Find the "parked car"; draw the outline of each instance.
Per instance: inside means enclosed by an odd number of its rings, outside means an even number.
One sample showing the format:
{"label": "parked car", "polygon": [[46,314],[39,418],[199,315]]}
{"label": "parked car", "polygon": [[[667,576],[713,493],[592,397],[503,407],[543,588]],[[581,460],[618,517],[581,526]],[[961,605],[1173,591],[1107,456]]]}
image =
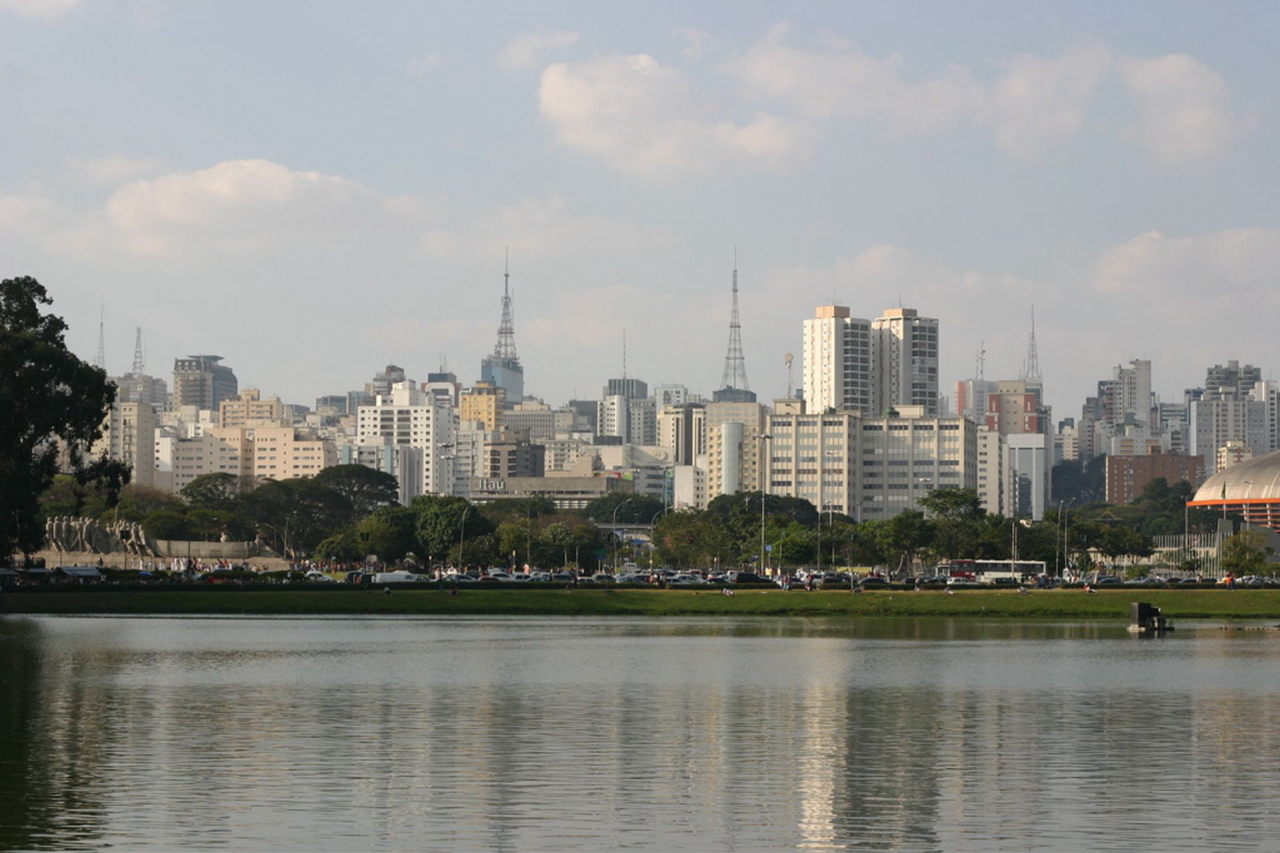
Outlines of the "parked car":
{"label": "parked car", "polygon": [[305,574],[305,579],[310,582],[315,582],[328,583],[335,582],[333,578],[319,571],[310,571]]}
{"label": "parked car", "polygon": [[622,584],[644,584],[648,583],[648,577],[641,574],[633,573],[620,575],[616,578],[616,582]]}
{"label": "parked car", "polygon": [[693,574],[682,573],[674,576],[667,583],[669,587],[699,587],[707,585],[703,579]]}
{"label": "parked car", "polygon": [[975,580],[961,576],[949,577],[946,583],[947,587],[975,587],[979,585]]}
{"label": "parked car", "polygon": [[767,578],[750,572],[740,571],[729,572],[725,579],[730,583],[737,584],[756,584],[769,585],[773,582]]}
{"label": "parked car", "polygon": [[607,583],[611,584],[616,582],[615,576],[611,574],[602,572],[599,572],[591,576],[590,580],[595,583]]}
{"label": "parked car", "polygon": [[888,588],[889,582],[885,577],[877,575],[869,575],[858,580],[858,586],[865,588]]}
{"label": "parked car", "polygon": [[1120,586],[1124,584],[1120,578],[1113,576],[1101,576],[1096,578],[1092,585],[1097,586]]}

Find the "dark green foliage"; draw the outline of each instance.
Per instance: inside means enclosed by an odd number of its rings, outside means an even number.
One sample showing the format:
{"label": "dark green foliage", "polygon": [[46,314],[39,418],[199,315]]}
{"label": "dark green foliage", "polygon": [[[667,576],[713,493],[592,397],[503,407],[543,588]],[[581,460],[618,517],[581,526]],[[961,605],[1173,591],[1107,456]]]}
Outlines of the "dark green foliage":
{"label": "dark green foliage", "polygon": [[335,530],[344,526],[352,511],[350,502],[345,496],[313,479],[292,479],[266,482],[240,498],[240,511],[278,553],[292,557],[308,553]]}
{"label": "dark green foliage", "polygon": [[191,507],[215,510],[228,510],[233,508],[240,495],[245,491],[241,479],[230,473],[221,472],[197,476],[179,492]]}
{"label": "dark green foliage", "polygon": [[651,496],[619,493],[614,492],[592,501],[586,506],[585,515],[598,523],[605,524],[614,523],[616,510],[616,522],[620,524],[649,524],[657,513],[664,509],[663,501]]}
{"label": "dark green foliage", "polygon": [[146,534],[153,539],[162,540],[189,540],[194,538],[195,528],[190,518],[185,514],[168,510],[159,510],[149,515],[143,523]]}
{"label": "dark green foliage", "polygon": [[116,392],[103,371],[80,360],[65,346],[66,323],[55,315],[42,313],[42,306],[52,304],[45,289],[34,278],[22,277],[0,281],[0,485],[0,561],[17,551],[27,554],[39,549],[44,542],[44,520],[39,501],[58,473],[60,454],[78,486],[102,483],[108,503],[128,479],[122,466],[109,460],[86,464],[85,455],[91,443],[101,436],[102,423]]}
{"label": "dark green foliage", "polygon": [[316,483],[334,490],[344,497],[352,507],[351,522],[363,518],[382,508],[398,503],[399,488],[397,480],[393,475],[358,464],[347,464],[322,469],[313,479]]}

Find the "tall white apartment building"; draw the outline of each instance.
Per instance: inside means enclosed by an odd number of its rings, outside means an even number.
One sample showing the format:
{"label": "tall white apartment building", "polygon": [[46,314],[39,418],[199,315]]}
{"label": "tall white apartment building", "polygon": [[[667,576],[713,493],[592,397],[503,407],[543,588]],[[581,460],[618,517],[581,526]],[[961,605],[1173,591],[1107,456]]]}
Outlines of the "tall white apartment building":
{"label": "tall white apartment building", "polygon": [[905,406],[921,406],[927,415],[936,417],[938,413],[938,363],[939,321],[934,318],[920,317],[914,308],[889,308],[871,323],[872,353],[872,412],[880,415],[887,409]]}
{"label": "tall white apartment building", "polygon": [[1134,420],[1151,427],[1153,405],[1151,364],[1150,360],[1134,359],[1126,365],[1117,365],[1114,369],[1115,395],[1116,411],[1111,421],[1114,425],[1126,421],[1125,415],[1132,415]]}
{"label": "tall white apartment building", "polygon": [[155,411],[151,404],[146,402],[123,402],[115,401],[103,421],[103,434],[90,450],[90,455],[96,457],[104,456],[127,465],[131,472],[131,483],[149,486],[154,485],[156,428],[157,422]]}
{"label": "tall white apartment building", "polygon": [[1261,380],[1256,383],[1251,393],[1251,397],[1256,401],[1265,404],[1267,427],[1267,452],[1280,450],[1280,384],[1274,380]]}
{"label": "tall white apartment building", "polygon": [[686,465],[693,464],[696,458],[706,453],[707,439],[705,406],[701,404],[665,405],[658,415],[658,445],[673,450],[675,465]]}
{"label": "tall white apartment building", "polygon": [[807,411],[817,413],[833,409],[872,413],[872,334],[870,321],[851,317],[849,308],[836,305],[816,307],[815,317],[804,321],[802,362],[803,392]]}
{"label": "tall white apartment building", "polygon": [[977,429],[977,492],[982,508],[988,513],[1001,516],[1005,514],[1004,490],[1005,486],[1004,467],[1005,437],[1000,434],[998,430],[988,428],[984,425]]}
{"label": "tall white apartment building", "polygon": [[[387,444],[417,448],[423,451],[420,461],[420,489],[418,493],[451,494],[455,492],[454,456],[452,452],[458,432],[458,416],[456,411],[419,389],[411,381],[395,382],[389,394],[377,396],[375,405],[358,407],[356,444]],[[397,471],[396,476],[404,482],[418,480],[418,473]]]}

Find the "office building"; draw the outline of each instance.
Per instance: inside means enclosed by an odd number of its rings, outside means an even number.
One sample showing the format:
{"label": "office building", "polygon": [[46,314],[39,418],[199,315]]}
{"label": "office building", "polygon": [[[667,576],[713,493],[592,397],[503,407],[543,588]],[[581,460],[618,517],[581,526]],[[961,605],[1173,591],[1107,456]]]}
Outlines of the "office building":
{"label": "office building", "polygon": [[816,413],[837,409],[872,414],[872,337],[870,321],[851,317],[849,308],[836,305],[816,307],[815,317],[804,321],[802,360],[803,394],[807,411]]}
{"label": "office building", "polygon": [[220,363],[223,357],[214,355],[193,355],[185,358],[175,359],[173,391],[173,407],[192,406],[198,409],[218,410],[222,401],[235,397],[238,392],[238,383],[233,370]]}
{"label": "office building", "polygon": [[915,309],[896,308],[886,310],[871,323],[872,353],[872,408],[874,413],[883,414],[886,410],[907,406],[921,406],[927,416],[938,415],[938,357],[939,323],[937,319],[921,317]]}

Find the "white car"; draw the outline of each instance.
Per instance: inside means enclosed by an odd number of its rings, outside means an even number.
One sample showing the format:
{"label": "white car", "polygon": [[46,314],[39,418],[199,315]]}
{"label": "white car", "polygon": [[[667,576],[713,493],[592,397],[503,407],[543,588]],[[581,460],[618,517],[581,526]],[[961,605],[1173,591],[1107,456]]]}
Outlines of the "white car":
{"label": "white car", "polygon": [[978,586],[979,584],[975,581],[971,579],[957,576],[948,578],[947,582],[947,586],[954,587],[961,587]]}
{"label": "white car", "polygon": [[692,574],[678,574],[667,581],[668,587],[697,587],[704,586],[708,583],[700,577]]}
{"label": "white car", "polygon": [[310,571],[305,575],[305,580],[311,582],[334,582],[333,578],[319,571]]}

